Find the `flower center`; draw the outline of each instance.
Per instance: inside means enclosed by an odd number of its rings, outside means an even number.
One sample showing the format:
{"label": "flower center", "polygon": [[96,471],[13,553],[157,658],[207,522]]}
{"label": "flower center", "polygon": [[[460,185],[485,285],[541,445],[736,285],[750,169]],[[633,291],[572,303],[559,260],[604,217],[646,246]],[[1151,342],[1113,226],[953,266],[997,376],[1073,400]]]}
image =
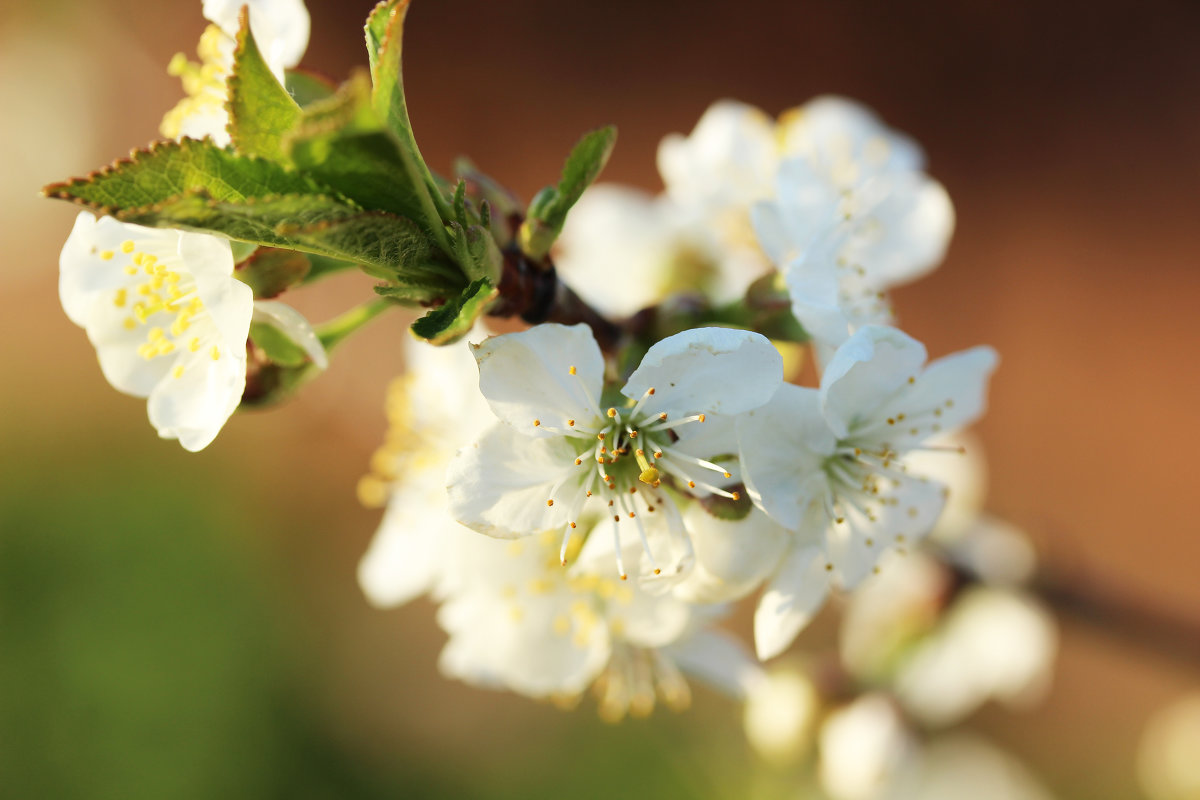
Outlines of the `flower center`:
{"label": "flower center", "polygon": [[168,138],[177,139],[182,135],[186,121],[192,117],[223,114],[227,94],[226,81],[232,62],[232,54],[228,52],[231,40],[217,25],[209,25],[201,36],[197,49],[201,62],[192,62],[182,53],[177,53],[168,65],[168,74],[180,78],[182,86],[187,96],[165,115],[160,126],[160,132]]}
{"label": "flower center", "polygon": [[[126,286],[114,291],[113,304],[119,308],[129,307],[130,315],[122,323],[125,329],[132,331],[140,325],[148,325],[145,341],[137,349],[138,355],[147,360],[173,354],[183,347],[192,353],[198,353],[212,336],[187,335],[199,315],[207,318],[203,301],[197,296],[195,283],[190,274],[173,268],[173,264],[165,263],[152,253],[138,249],[134,241],[125,240],[119,250],[130,258],[130,262],[124,269],[125,273],[136,279]],[[217,345],[211,345],[206,351],[211,360],[219,360],[221,352]],[[182,363],[175,365],[172,376],[181,379],[185,368]],[[99,258],[106,261],[116,258],[115,251],[102,251]],[[161,320],[161,324],[150,325],[151,321]]]}
{"label": "flower center", "polygon": [[661,508],[666,512],[671,536],[682,543],[683,557],[676,565],[677,573],[693,552],[677,509],[661,488],[663,474],[669,475],[681,491],[703,489],[737,501],[741,493],[717,486],[711,472],[728,479],[732,476],[726,467],[684,452],[677,430],[685,425],[706,422],[705,413],[672,416],[669,411],[649,411],[646,404],[657,392],[652,386],[629,408],[608,407],[603,413],[590,389],[571,365],[568,370],[585,402],[580,418],[568,418],[558,425],[554,421],[535,419],[532,424],[562,435],[574,445],[573,467],[551,490],[547,505],[552,506],[561,501],[567,503],[567,521],[560,552],[560,561],[565,566],[568,540],[589,500],[594,497],[607,504],[607,513],[611,515],[617,566],[621,579],[627,578],[621,551],[619,525],[624,520],[633,521],[654,575],[662,574],[650,547],[639,512],[652,513]]}

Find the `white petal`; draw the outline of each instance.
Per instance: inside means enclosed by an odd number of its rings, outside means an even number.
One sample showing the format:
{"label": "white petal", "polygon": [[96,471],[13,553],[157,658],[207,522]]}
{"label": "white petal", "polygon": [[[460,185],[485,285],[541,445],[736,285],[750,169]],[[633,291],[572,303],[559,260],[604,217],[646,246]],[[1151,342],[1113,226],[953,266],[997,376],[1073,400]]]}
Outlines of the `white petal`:
{"label": "white petal", "polygon": [[769,403],[738,417],[739,458],[743,480],[754,503],[788,530],[798,530],[810,503],[823,495],[822,462],[834,450],[834,438],[819,411],[819,396],[816,390],[783,383]]}
{"label": "white petal", "polygon": [[663,139],[658,151],[658,167],[668,193],[677,203],[716,210],[749,203],[770,194],[770,182],[778,160],[774,126],[770,118],[760,110],[746,104],[725,100],[713,104],[701,117],[690,136],[671,135]]}
{"label": "white petal", "polygon": [[115,243],[109,243],[95,217],[90,212],[80,212],[60,255],[59,293],[64,310],[73,323],[82,327],[87,324],[87,318],[98,292],[114,290],[126,283],[126,278],[116,261],[106,261],[100,258],[100,253],[105,250],[119,253],[120,238]]}
{"label": "white petal", "polygon": [[438,663],[443,673],[476,685],[501,686],[532,697],[580,693],[593,681],[609,660],[611,648],[608,626],[602,624],[574,625],[565,631],[557,626],[560,617],[565,618],[564,596],[554,595],[538,599],[522,596],[508,602],[491,596],[470,596],[449,600],[440,611],[437,619],[452,636]]}
{"label": "white petal", "polygon": [[[603,382],[604,366],[603,357],[587,325],[564,326],[557,324],[541,324],[522,332],[491,337],[473,348],[479,368],[479,387],[496,416],[527,436],[555,436],[553,429],[566,429],[568,420],[575,419],[581,426],[592,422],[600,410],[593,403],[598,401]],[[577,374],[570,374],[570,367],[575,367]]]}
{"label": "white petal", "polygon": [[892,546],[906,546],[925,537],[936,523],[945,502],[945,491],[942,485],[930,480],[908,479],[897,483],[879,496],[879,500],[890,499],[896,501],[885,505],[873,496],[865,503],[872,514],[868,516],[860,509],[846,502],[844,523],[828,526],[826,533],[826,552],[835,569],[835,577],[844,588],[852,588],[870,575],[884,552]]}
{"label": "white petal", "polygon": [[290,306],[278,301],[262,300],[254,302],[253,322],[265,323],[281,331],[287,339],[303,349],[314,365],[320,369],[326,369],[328,365],[328,358],[325,350],[315,332],[304,316]]}
{"label": "white petal", "polygon": [[571,210],[557,243],[554,260],[558,272],[579,295],[600,312],[613,316],[627,316],[660,301],[670,287],[675,260],[682,246],[680,230],[662,199],[638,190],[613,184],[598,184],[589,188]]}
{"label": "white petal", "polygon": [[836,348],[850,336],[850,320],[842,301],[842,288],[839,276],[838,257],[846,239],[846,229],[835,228],[819,238],[797,258],[785,265],[783,273],[788,289],[793,314],[814,340],[826,346]]}
{"label": "white petal", "polygon": [[170,370],[176,359],[162,357],[147,359],[138,353],[138,347],[147,340],[147,326],[136,325],[131,329],[124,324],[131,317],[128,307],[118,307],[106,296],[96,296],[93,301],[93,307],[88,318],[87,332],[89,339],[95,348],[102,372],[112,386],[122,392],[139,397],[147,397]]}
{"label": "white petal", "polygon": [[618,586],[614,600],[609,602],[607,614],[609,622],[625,641],[644,648],[655,648],[667,645],[680,637],[687,628],[691,618],[691,609],[687,604],[669,595],[653,595],[634,586],[628,587],[631,591],[626,595],[621,592],[622,586]]}
{"label": "white petal", "polygon": [[782,357],[768,339],[754,332],[721,328],[700,328],[686,331],[655,343],[649,350],[622,390],[627,397],[639,400],[648,389],[655,388],[656,392],[644,405],[647,415],[668,410],[674,414],[697,412],[734,415],[760,406],[769,400],[782,381]]}
{"label": "white petal", "polygon": [[889,128],[868,108],[848,98],[829,95],[814,98],[802,107],[780,115],[779,134],[786,155],[802,155],[814,161],[832,166],[847,162],[856,164],[858,174],[920,170],[924,164],[924,157],[918,145],[907,136]]}
{"label": "white petal", "polygon": [[[838,800],[877,800],[894,797],[891,793],[898,781],[905,780],[917,765],[917,744],[891,700],[882,694],[863,694],[851,703],[832,712],[824,721],[819,740],[820,760],[819,771],[821,783],[828,794]],[[921,794],[902,795],[898,797],[924,798]],[[972,791],[962,796],[971,797]]]}
{"label": "white petal", "polygon": [[233,277],[234,263],[229,240],[208,234],[180,233],[178,243],[178,253],[185,267],[195,280],[197,293],[204,304],[206,312],[217,329],[223,346],[231,350],[236,347],[244,349],[253,313],[253,292],[248,285]]}
{"label": "white petal", "polygon": [[447,476],[451,515],[461,523],[479,532],[498,538],[516,538],[566,526],[567,503],[561,501],[552,506],[547,505],[554,489],[566,479],[573,480],[573,471],[590,468],[573,464],[576,455],[564,438],[533,439],[522,436],[507,425],[495,425],[478,442],[459,451],[451,463]]}
{"label": "white petal", "polygon": [[768,584],[757,606],[754,617],[754,634],[756,651],[760,660],[766,660],[781,654],[790,646],[798,634],[811,620],[824,603],[829,593],[829,578],[826,569],[827,560],[819,548],[812,546],[794,546],[787,555],[775,575]]}
{"label": "white petal", "polygon": [[244,342],[239,348],[222,353],[216,361],[205,352],[185,355],[176,360],[175,367],[183,367],[180,377],[164,377],[149,395],[148,418],[161,437],[177,439],[185,449],[195,453],[210,444],[239,404],[245,387],[246,371],[246,352]]}
{"label": "white petal", "polygon": [[663,654],[669,657],[684,671],[735,698],[743,698],[766,678],[764,673],[739,640],[726,632],[714,629],[699,631],[663,649]]}
{"label": "white petal", "polygon": [[428,481],[418,480],[407,482],[393,493],[382,521],[366,553],[360,561],[357,573],[359,584],[369,601],[377,607],[389,607],[404,604],[435,588],[449,550],[450,538],[459,535],[475,536],[450,518],[446,506],[445,493],[440,477],[435,486],[426,485]]}
{"label": "white petal", "polygon": [[866,224],[871,231],[867,245],[859,251],[859,257],[874,288],[882,290],[910,282],[926,274],[942,261],[955,225],[954,209],[946,190],[939,183],[919,174],[903,174],[877,179],[879,185],[866,188],[865,192],[882,192],[882,197],[871,206]]}
{"label": "white petal", "polygon": [[230,36],[236,36],[239,29],[239,13],[244,4],[249,6],[251,27],[256,42],[265,59],[277,76],[282,78],[282,68],[296,66],[302,58],[308,44],[311,21],[303,0],[203,0],[203,13],[205,18],[216,24]]}
{"label": "white petal", "polygon": [[866,326],[855,333],[840,346],[826,367],[822,376],[820,392],[821,409],[830,427],[838,438],[845,438],[854,424],[873,421],[881,403],[892,396],[912,377],[918,375],[926,357],[926,351],[921,343],[899,330],[882,326]]}
{"label": "white petal", "polygon": [[[898,425],[886,434],[894,449],[902,450],[941,433],[952,433],[971,424],[981,417],[986,409],[988,381],[998,362],[998,356],[991,347],[980,346],[935,360],[917,377],[913,384],[904,387],[885,407],[889,415],[904,413],[910,418],[919,417],[919,421]],[[937,416],[931,415],[936,408]]]}
{"label": "white petal", "polygon": [[736,600],[751,593],[774,572],[790,543],[791,538],[787,531],[756,510],[743,520],[735,521],[720,520],[705,511],[697,504],[692,504],[685,515],[685,521],[695,552],[695,566],[690,576],[674,589],[675,596],[692,603],[716,603]]}

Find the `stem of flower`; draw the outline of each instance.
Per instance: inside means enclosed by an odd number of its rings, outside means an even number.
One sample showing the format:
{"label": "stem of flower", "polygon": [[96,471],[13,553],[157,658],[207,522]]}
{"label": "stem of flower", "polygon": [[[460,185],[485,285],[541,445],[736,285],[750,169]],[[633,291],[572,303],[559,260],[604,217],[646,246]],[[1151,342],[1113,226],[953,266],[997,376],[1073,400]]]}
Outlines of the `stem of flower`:
{"label": "stem of flower", "polygon": [[395,304],[391,301],[380,298],[363,303],[320,325],[316,326],[315,333],[326,350],[330,350]]}

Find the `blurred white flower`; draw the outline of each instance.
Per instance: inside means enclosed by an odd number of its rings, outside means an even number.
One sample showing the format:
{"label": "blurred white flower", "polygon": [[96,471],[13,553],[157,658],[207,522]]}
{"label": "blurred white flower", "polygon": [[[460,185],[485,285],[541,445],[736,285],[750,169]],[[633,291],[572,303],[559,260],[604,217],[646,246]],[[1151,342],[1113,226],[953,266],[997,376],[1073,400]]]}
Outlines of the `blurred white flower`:
{"label": "blurred white flower", "polygon": [[200,62],[192,62],[182,53],[175,55],[168,68],[169,75],[180,77],[186,97],[165,115],[160,126],[160,132],[170,139],[211,137],[217,145],[223,147],[231,144],[227,127],[229,120],[225,106],[228,96],[226,81],[232,71],[241,8],[248,5],[252,33],[264,60],[282,85],[285,80],[285,71],[299,63],[307,46],[310,29],[310,16],[302,0],[203,0],[203,14],[212,24],[205,29],[196,48]]}
{"label": "blurred white flower", "polygon": [[917,743],[903,722],[893,704],[883,695],[869,694],[861,696],[848,705],[829,714],[822,726],[819,737],[819,778],[826,792],[835,800],[875,800],[886,797],[896,783],[904,778],[906,771],[913,769],[919,751]]}
{"label": "blurred white flower", "polygon": [[1138,775],[1143,789],[1152,800],[1195,800],[1200,797],[1200,692],[1193,691],[1156,712],[1149,721],[1144,729],[1138,751]]}
{"label": "blurred white flower", "polygon": [[844,343],[827,365],[819,391],[784,384],[769,403],[740,417],[737,423],[742,477],[754,503],[794,535],[763,595],[756,617],[756,646],[762,659],[782,652],[825,599],[830,579],[849,589],[871,573],[885,550],[918,540],[934,526],[944,503],[943,486],[908,471],[902,458],[933,436],[970,424],[983,413],[987,380],[997,360],[991,348],[974,348],[925,365],[926,351],[920,343],[892,327],[866,326]]}
{"label": "blurred white flower", "polygon": [[[359,498],[368,506],[387,506],[382,522],[358,568],[359,585],[372,603],[382,608],[402,604],[428,592],[441,599],[455,587],[460,561],[456,554],[479,535],[456,522],[449,514],[446,490],[446,469],[457,447],[467,444],[495,420],[477,387],[476,363],[465,343],[434,348],[410,339],[405,348],[406,373],[389,386],[386,407],[389,426],[384,443],[372,457],[370,474],[359,482]],[[478,328],[474,335],[485,335]]]}
{"label": "blurred white flower", "polygon": [[721,252],[707,232],[688,223],[681,211],[665,196],[653,196],[636,189],[604,183],[590,187],[571,211],[556,247],[555,262],[558,272],[577,293],[601,313],[624,317],[657,303],[675,291],[705,292],[714,288],[720,279]]}
{"label": "blurred white flower", "polygon": [[81,212],[60,256],[60,297],[68,318],[85,329],[95,348],[105,377],[119,391],[148,399],[148,416],[161,437],[178,439],[184,448],[193,452],[208,446],[240,402],[246,379],[246,344],[254,306],[251,288],[233,277],[234,264],[229,241],[210,235],[144,228]]}
{"label": "blurred white flower", "polygon": [[[603,676],[599,691],[601,714],[616,719],[628,712],[640,715],[650,712],[658,695],[672,707],[685,707],[690,696],[675,664],[656,650],[682,637],[691,621],[691,607],[667,595],[650,596],[635,583],[619,582],[608,573],[609,558],[591,557],[585,550],[569,570],[560,565],[558,532],[504,542],[474,534],[456,551],[460,580],[439,611],[438,620],[450,636],[439,663],[444,674],[484,687],[503,688],[536,698],[565,698],[577,695]],[[571,549],[578,549],[583,541],[582,529],[571,538]]]}
{"label": "blurred white flower", "polygon": [[771,266],[756,240],[750,218],[750,207],[757,201],[771,197],[780,155],[774,121],[761,110],[743,103],[725,100],[713,104],[703,115],[689,136],[673,134],[663,138],[658,151],[658,167],[669,199],[695,240],[707,242],[702,249],[716,254],[717,273],[710,290],[717,301],[737,299],[754,279],[765,273]]}
{"label": "blurred white flower", "polygon": [[937,739],[924,746],[914,764],[885,795],[886,800],[1013,800],[1052,800],[1052,795],[1028,769],[1015,758],[978,737],[961,734]]}
{"label": "blurred white flower", "polygon": [[753,224],[761,246],[783,273],[791,295],[793,312],[826,356],[861,325],[892,321],[885,290],[926,274],[941,261],[954,226],[953,208],[943,187],[921,172],[923,157],[912,140],[887,128],[868,110],[848,100],[824,96],[784,116],[779,127],[787,158],[778,169],[773,197],[753,207]]}
{"label": "blurred white flower", "polygon": [[895,693],[910,714],[927,724],[944,726],[957,722],[990,698],[1010,704],[1027,704],[1039,700],[1048,689],[1057,648],[1057,632],[1052,616],[1036,601],[1020,593],[994,587],[978,586],[967,589],[958,597],[934,633],[920,641],[911,652],[906,653],[895,677]]}
{"label": "blurred white flower", "polygon": [[[649,544],[643,517],[655,513],[665,521],[675,560],[668,574],[681,574],[690,560],[691,547],[675,503],[659,484],[668,476],[678,490],[701,496],[711,494],[737,500],[737,492],[722,487],[736,483],[732,465],[717,464],[711,459],[736,456],[733,416],[765,403],[782,380],[782,358],[766,338],[752,332],[712,328],[693,329],[658,342],[650,348],[621,391],[628,402],[621,408],[599,404],[604,386],[604,359],[587,326],[544,324],[523,332],[494,337],[474,347],[480,374],[480,389],[501,422],[453,460],[448,479],[452,514],[462,523],[490,536],[513,538],[550,530],[561,530],[563,562],[571,535],[587,509],[601,509],[610,516],[614,543],[621,542],[621,528],[635,528],[654,575],[662,571]],[[619,575],[627,576],[621,546],[613,544]]]}
{"label": "blurred white flower", "polygon": [[816,718],[820,709],[820,700],[812,681],[800,670],[779,667],[766,673],[764,677],[754,683],[747,696],[743,718],[747,739],[762,758],[773,764],[783,766],[799,762],[806,757],[813,738]]}

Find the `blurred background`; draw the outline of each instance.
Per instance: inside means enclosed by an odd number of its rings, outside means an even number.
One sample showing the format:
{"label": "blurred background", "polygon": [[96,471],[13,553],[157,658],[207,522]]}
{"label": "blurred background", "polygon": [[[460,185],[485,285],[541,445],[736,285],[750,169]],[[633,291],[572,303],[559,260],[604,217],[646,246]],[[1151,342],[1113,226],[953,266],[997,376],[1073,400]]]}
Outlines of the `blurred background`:
{"label": "blurred background", "polygon": [[[404,318],[386,319],[347,345],[327,374],[285,408],[236,416],[212,446],[195,457],[153,436],[143,402],[116,394],[103,380],[86,337],[63,316],[57,300],[57,256],[77,209],[36,197],[42,184],[90,171],[155,138],[160,117],[181,95],[164,68],[176,51],[192,52],[204,25],[198,1],[0,0],[1,224],[6,254],[0,284],[0,660],[0,795],[24,798],[305,798],[613,796],[752,797],[781,781],[744,744],[738,706],[702,691],[692,712],[604,726],[586,705],[575,713],[445,682],[435,670],[442,637],[425,602],[385,613],[367,607],[354,574],[379,516],[356,505],[354,488],[384,430],[383,389],[400,367]],[[1073,567],[1176,615],[1200,614],[1194,463],[1199,450],[1200,197],[1200,4],[1189,2],[998,3],[742,2],[605,2],[418,0],[410,14],[404,57],[410,111],[423,152],[436,170],[463,153],[526,198],[557,177],[562,158],[582,130],[616,122],[621,138],[604,178],[658,190],[654,150],[664,133],[689,131],[710,101],[731,96],[776,113],[822,92],[851,95],[921,142],[957,208],[958,229],[943,269],[896,296],[903,323],[937,355],[986,341],[1003,355],[982,428],[991,467],[990,509],[1026,528],[1049,563]],[[1061,798],[1137,798],[1135,755],[1140,730],[1153,710],[1200,683],[1195,669],[1068,621],[1053,694],[1028,714],[986,709],[971,725],[1023,759]],[[366,61],[360,32],[370,1],[309,0],[314,32],[304,66],[339,78]],[[294,301],[314,321],[333,315],[369,292],[369,280],[345,275]],[[821,624],[797,648],[823,641]]]}

